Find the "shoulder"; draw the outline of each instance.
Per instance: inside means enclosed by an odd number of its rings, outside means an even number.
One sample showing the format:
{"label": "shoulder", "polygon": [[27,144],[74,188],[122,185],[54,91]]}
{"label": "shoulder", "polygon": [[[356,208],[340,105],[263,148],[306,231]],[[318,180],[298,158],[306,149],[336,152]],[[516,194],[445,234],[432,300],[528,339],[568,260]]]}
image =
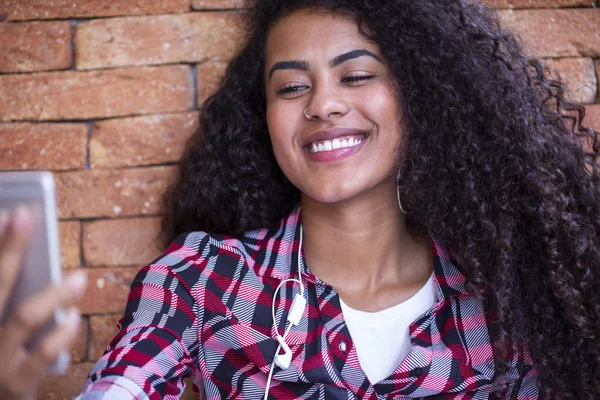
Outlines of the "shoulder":
{"label": "shoulder", "polygon": [[168,269],[186,281],[197,282],[200,278],[199,274],[208,274],[215,272],[222,276],[232,277],[242,269],[251,270],[258,275],[271,274],[276,269],[289,264],[286,259],[291,257],[298,230],[298,211],[295,210],[271,227],[266,227],[246,232],[242,235],[236,237],[227,235],[200,231],[187,232],[180,235],[171,243],[161,256],[151,263],[148,267],[154,269]]}

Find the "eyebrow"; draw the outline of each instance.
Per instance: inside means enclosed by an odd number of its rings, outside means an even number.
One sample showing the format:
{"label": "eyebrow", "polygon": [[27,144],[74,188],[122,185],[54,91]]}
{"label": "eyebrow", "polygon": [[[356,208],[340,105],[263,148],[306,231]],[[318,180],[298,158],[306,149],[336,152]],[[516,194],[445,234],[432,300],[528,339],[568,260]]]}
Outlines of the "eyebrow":
{"label": "eyebrow", "polygon": [[[383,63],[382,59],[377,55],[366,49],[355,49],[357,50],[352,50],[337,56],[329,62],[329,66],[333,68],[349,60],[361,57],[362,56],[368,56],[373,58],[379,62]],[[309,64],[307,61],[293,60],[288,61],[281,61],[274,64],[269,71],[269,81],[273,73],[277,70],[292,69],[305,71],[309,71]]]}

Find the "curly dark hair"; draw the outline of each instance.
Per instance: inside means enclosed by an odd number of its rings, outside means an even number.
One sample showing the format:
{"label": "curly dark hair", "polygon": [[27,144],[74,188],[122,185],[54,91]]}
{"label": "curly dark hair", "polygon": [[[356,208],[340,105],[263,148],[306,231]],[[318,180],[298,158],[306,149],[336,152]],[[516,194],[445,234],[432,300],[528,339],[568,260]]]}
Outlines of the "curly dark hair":
{"label": "curly dark hair", "polygon": [[495,363],[499,372],[508,369],[507,353],[513,340],[529,350],[539,372],[539,387],[544,399],[596,399],[600,394],[600,231],[599,148],[598,133],[582,125],[585,108],[565,101],[562,81],[541,61],[525,56],[519,41],[502,26],[492,12],[482,5],[459,0],[256,0],[247,10],[248,40],[230,63],[220,87],[202,106],[199,132],[190,139],[179,178],[168,196],[168,214],[163,224],[170,238],[187,231],[200,230],[234,235],[276,223],[299,204],[299,191],[287,180],[275,160],[266,123],[263,75],[266,39],[269,28],[283,17],[303,8],[333,12],[353,17],[365,37],[377,43],[399,85],[404,127],[408,138],[400,158],[402,203],[410,224],[435,237],[454,252],[463,265],[473,293],[479,293],[490,309]]}

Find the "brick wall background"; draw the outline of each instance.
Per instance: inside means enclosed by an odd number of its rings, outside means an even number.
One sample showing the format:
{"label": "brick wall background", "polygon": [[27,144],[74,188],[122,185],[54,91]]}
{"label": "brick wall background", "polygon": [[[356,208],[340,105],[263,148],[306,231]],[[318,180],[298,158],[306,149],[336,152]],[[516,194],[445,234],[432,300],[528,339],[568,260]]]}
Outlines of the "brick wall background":
{"label": "brick wall background", "polygon": [[[70,399],[77,394],[87,374],[113,335],[133,277],[138,269],[159,254],[156,239],[160,226],[160,197],[173,177],[186,138],[197,128],[197,108],[213,89],[241,34],[236,18],[242,0],[0,0],[0,61],[0,170],[47,169],[54,171],[57,187],[63,269],[86,268],[90,277],[88,293],[80,306],[84,316],[81,338],[71,351],[74,364],[66,377],[45,379],[39,394],[40,399]],[[568,83],[570,98],[587,106],[587,124],[600,131],[600,11],[597,0],[483,0],[498,10],[502,20],[522,38],[531,54],[546,58]],[[188,390],[185,399],[194,398]]]}

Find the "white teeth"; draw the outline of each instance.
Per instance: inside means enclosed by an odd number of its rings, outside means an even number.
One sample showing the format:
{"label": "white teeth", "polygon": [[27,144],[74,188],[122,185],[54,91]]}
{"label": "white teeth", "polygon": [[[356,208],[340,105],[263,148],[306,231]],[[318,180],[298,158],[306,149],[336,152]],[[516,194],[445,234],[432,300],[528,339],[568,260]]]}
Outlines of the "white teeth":
{"label": "white teeth", "polygon": [[335,150],[340,148],[344,148],[353,147],[358,145],[362,143],[363,139],[356,139],[352,138],[346,139],[341,140],[336,138],[332,140],[325,140],[318,143],[313,143],[310,149],[311,153],[317,153],[319,152]]}

